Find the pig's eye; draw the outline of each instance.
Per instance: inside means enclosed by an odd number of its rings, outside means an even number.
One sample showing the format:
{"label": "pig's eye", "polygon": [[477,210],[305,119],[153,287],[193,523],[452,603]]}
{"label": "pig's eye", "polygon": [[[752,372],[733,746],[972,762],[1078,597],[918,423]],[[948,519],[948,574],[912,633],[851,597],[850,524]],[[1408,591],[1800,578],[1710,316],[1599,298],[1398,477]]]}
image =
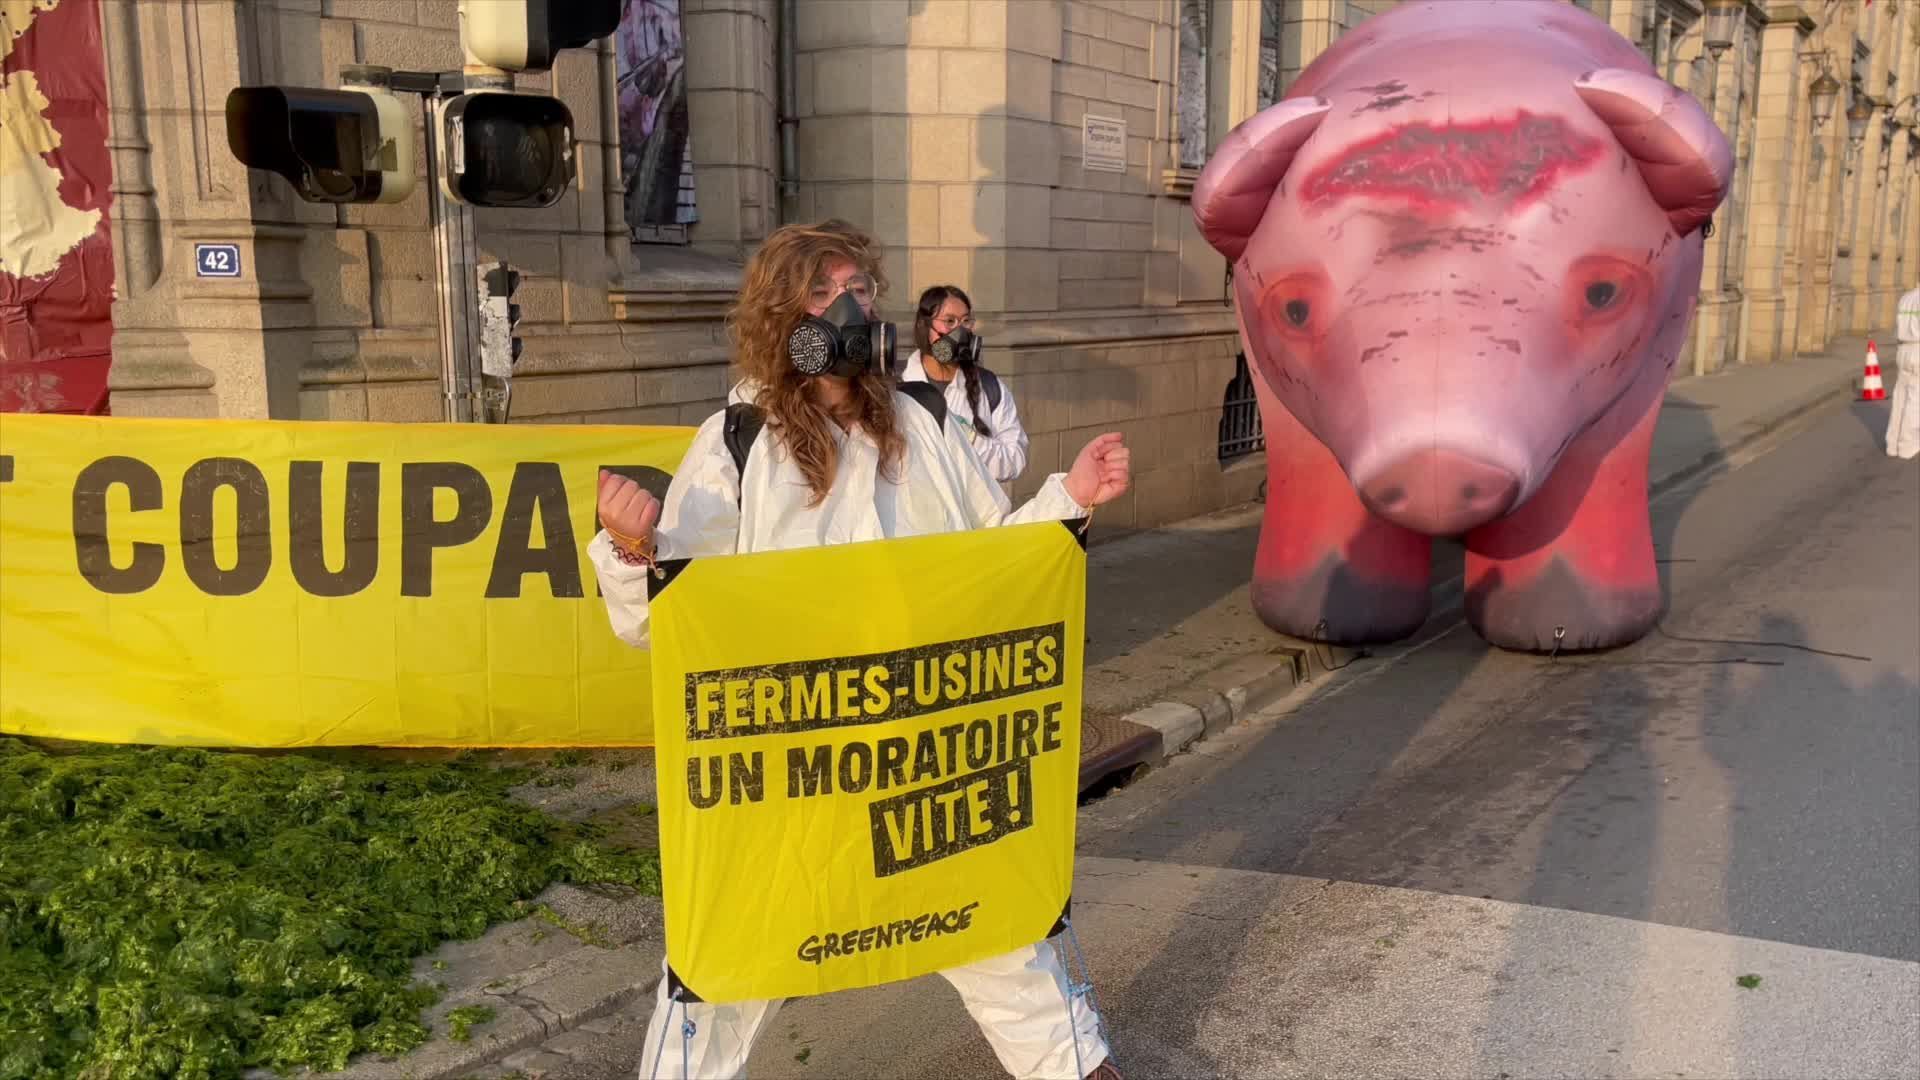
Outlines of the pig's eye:
{"label": "pig's eye", "polygon": [[1651,284],[1647,271],[1634,260],[1617,257],[1609,253],[1595,253],[1578,258],[1567,270],[1565,291],[1561,302],[1568,325],[1589,328],[1608,326],[1630,317],[1639,307]]}
{"label": "pig's eye", "polygon": [[1299,344],[1320,335],[1333,308],[1329,283],[1324,272],[1316,267],[1303,267],[1289,272],[1276,274],[1272,280],[1264,281],[1257,279],[1262,322],[1274,332]]}

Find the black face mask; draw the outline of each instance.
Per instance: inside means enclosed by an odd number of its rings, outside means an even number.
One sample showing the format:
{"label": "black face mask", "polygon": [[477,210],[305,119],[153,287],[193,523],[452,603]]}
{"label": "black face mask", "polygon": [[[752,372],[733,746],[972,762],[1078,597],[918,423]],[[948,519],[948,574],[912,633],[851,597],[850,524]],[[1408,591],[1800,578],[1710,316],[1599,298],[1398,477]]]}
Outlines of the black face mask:
{"label": "black face mask", "polygon": [[889,374],[893,369],[896,335],[893,323],[869,320],[857,300],[849,293],[842,293],[821,317],[807,316],[789,335],[787,346],[789,360],[799,372],[811,376],[825,374],[854,378],[866,374]]}
{"label": "black face mask", "polygon": [[952,331],[932,343],[929,351],[934,359],[943,365],[954,365],[971,368],[978,363],[982,348],[982,339],[974,334],[965,326],[956,326]]}

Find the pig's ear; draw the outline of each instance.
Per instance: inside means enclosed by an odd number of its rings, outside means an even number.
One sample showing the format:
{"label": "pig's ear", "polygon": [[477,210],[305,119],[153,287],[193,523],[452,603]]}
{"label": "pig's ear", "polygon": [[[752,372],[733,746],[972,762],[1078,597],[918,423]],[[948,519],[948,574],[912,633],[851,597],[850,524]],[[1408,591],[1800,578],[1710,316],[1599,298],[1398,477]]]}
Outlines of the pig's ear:
{"label": "pig's ear", "polygon": [[1675,232],[1684,237],[1709,219],[1728,194],[1734,163],[1726,137],[1694,97],[1656,76],[1608,67],[1587,73],[1575,82],[1575,89],[1588,107],[1609,126],[1623,149],[1634,159],[1653,198],[1667,212]]}
{"label": "pig's ear", "polygon": [[1305,96],[1281,101],[1244,121],[1224,138],[1195,183],[1192,194],[1192,207],[1197,225],[1209,244],[1233,262],[1240,257],[1298,149],[1314,132],[1330,106],[1323,98]]}

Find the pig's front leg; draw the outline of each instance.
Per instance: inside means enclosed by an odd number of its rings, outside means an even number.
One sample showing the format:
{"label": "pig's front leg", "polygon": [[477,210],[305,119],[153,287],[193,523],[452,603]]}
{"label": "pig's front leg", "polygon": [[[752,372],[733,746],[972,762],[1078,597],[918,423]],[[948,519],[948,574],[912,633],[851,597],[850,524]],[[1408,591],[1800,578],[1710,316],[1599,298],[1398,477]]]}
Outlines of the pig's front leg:
{"label": "pig's front leg", "polygon": [[1430,539],[1375,517],[1365,509],[1333,454],[1261,386],[1258,391],[1267,441],[1268,492],[1251,589],[1252,608],[1267,626],[1286,635],[1339,644],[1387,643],[1410,636],[1425,620],[1429,609]]}
{"label": "pig's front leg", "polygon": [[1561,651],[1610,648],[1637,640],[1650,630],[1660,615],[1662,599],[1650,530],[1647,479],[1650,447],[1664,384],[1662,380],[1648,403],[1632,402],[1611,425],[1604,419],[1570,448],[1541,489],[1513,514],[1472,531],[1466,536],[1466,608],[1469,622],[1484,640],[1503,649],[1551,652],[1557,644]]}

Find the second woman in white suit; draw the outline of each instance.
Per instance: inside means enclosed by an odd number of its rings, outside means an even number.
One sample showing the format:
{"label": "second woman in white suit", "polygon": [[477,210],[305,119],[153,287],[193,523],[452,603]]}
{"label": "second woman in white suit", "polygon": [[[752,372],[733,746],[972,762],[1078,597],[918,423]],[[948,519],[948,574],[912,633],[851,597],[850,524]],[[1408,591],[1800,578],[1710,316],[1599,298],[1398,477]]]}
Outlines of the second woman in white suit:
{"label": "second woman in white suit", "polygon": [[918,303],[913,332],[916,349],[907,359],[899,379],[904,382],[930,382],[942,388],[950,413],[968,433],[971,444],[992,477],[1003,485],[1010,485],[1027,467],[1029,438],[1022,425],[1014,397],[1004,381],[980,363],[980,339],[976,334],[970,297],[957,286],[939,285],[924,290]]}

